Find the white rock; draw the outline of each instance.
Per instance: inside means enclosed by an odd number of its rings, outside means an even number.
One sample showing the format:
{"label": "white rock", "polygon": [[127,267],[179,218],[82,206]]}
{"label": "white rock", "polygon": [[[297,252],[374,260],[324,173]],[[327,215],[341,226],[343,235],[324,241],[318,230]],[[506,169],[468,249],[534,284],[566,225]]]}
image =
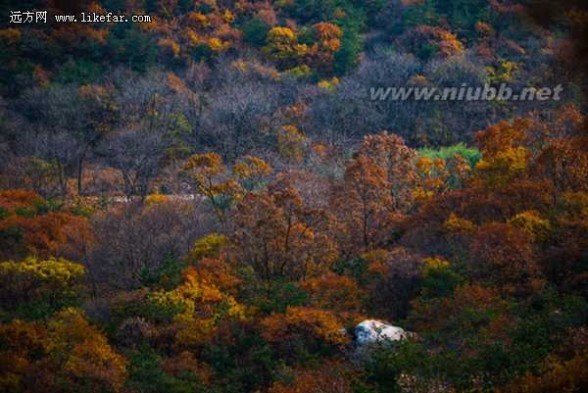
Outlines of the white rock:
{"label": "white rock", "polygon": [[355,328],[355,333],[356,341],[359,345],[387,341],[396,341],[404,339],[408,337],[407,332],[403,329],[378,320],[371,319],[360,322]]}

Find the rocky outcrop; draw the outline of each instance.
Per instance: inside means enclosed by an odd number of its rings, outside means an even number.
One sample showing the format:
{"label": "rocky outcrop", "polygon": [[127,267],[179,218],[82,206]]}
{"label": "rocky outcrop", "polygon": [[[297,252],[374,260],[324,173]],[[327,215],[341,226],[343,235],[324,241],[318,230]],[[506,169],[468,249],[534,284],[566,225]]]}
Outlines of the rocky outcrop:
{"label": "rocky outcrop", "polygon": [[409,333],[399,327],[391,325],[381,320],[369,319],[370,320],[365,320],[358,324],[355,328],[354,334],[356,343],[361,346],[374,343],[389,341],[398,341],[409,337]]}

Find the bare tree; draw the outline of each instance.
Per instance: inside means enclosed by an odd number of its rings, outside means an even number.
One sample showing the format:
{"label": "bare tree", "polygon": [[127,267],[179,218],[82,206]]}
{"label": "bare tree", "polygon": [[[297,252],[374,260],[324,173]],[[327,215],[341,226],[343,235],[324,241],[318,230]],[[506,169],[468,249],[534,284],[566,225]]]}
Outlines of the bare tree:
{"label": "bare tree", "polygon": [[106,152],[107,151],[109,165],[121,171],[125,186],[125,195],[130,196],[137,195],[143,198],[149,193],[149,183],[156,177],[163,165],[166,147],[166,143],[164,135],[158,130],[131,129],[119,131],[107,140]]}
{"label": "bare tree", "polygon": [[186,255],[196,238],[203,236],[207,230],[215,230],[211,223],[212,217],[200,211],[198,205],[187,201],[171,201],[164,203],[146,206],[137,203],[121,204],[93,217],[93,225],[96,238],[96,247],[90,255],[88,266],[90,275],[95,284],[103,284],[125,288],[133,288],[139,285],[144,274],[152,273],[162,266],[167,258],[179,259]]}
{"label": "bare tree", "polygon": [[257,146],[261,146],[270,139],[270,132],[272,128],[273,115],[278,110],[278,102],[276,92],[273,87],[257,82],[228,86],[215,94],[210,99],[210,104],[208,108],[208,115],[205,122],[206,132],[213,139],[208,141],[223,153],[229,160],[233,160]]}
{"label": "bare tree", "polygon": [[74,87],[66,86],[56,86],[46,89],[34,89],[25,93],[19,103],[24,119],[25,128],[23,133],[17,136],[19,155],[30,156],[35,156],[55,166],[59,184],[60,192],[64,196],[67,192],[67,179],[79,161],[79,140],[72,137],[84,128],[84,109],[77,97],[77,92]]}
{"label": "bare tree", "polygon": [[106,157],[108,164],[120,171],[125,182],[125,193],[129,196],[138,195],[143,198],[149,193],[149,184],[158,174],[165,164],[167,150],[172,144],[170,132],[172,121],[173,105],[169,96],[170,92],[162,75],[153,75],[148,78],[134,79],[129,80],[120,87],[117,102],[123,115],[121,127],[111,134],[103,143],[101,149],[101,154]]}
{"label": "bare tree", "polygon": [[72,176],[76,176],[78,193],[83,194],[82,177],[86,161],[91,157],[96,146],[112,128],[117,118],[116,111],[108,88],[88,86],[80,88],[69,85],[53,85],[45,89],[36,88],[26,92],[17,104],[22,117],[15,123],[22,125],[22,131],[15,134],[14,146],[18,156],[33,156],[54,167],[58,180],[61,194],[67,193],[67,179]]}

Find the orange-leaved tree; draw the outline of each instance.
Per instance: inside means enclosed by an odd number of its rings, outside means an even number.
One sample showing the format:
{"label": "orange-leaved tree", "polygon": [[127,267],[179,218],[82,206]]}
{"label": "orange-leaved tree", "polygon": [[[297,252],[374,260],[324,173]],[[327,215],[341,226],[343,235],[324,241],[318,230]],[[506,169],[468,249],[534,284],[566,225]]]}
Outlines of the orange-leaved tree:
{"label": "orange-leaved tree", "polygon": [[17,320],[0,326],[0,356],[4,378],[0,378],[0,388],[4,391],[17,391],[80,392],[85,393],[114,392],[122,391],[127,375],[125,359],[110,347],[105,336],[95,327],[89,323],[82,311],[72,308],[66,308],[56,314],[45,324],[33,322],[27,323]]}

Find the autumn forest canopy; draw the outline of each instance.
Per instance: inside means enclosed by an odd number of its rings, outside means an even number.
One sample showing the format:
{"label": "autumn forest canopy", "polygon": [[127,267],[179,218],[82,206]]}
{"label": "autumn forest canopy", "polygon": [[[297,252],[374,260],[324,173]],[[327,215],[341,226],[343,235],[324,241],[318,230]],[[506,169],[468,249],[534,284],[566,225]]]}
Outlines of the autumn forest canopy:
{"label": "autumn forest canopy", "polygon": [[[102,0],[96,1],[6,0],[0,6],[0,393],[450,393],[465,392],[526,393],[588,391],[588,135],[587,130],[588,8],[585,1],[501,0]],[[518,90],[562,87],[561,98],[542,100],[374,99],[373,89],[399,87],[443,89],[502,85]],[[150,16],[149,23],[58,23],[54,16],[82,13]],[[398,337],[359,338],[357,325],[372,320],[398,333]],[[13,23],[14,11],[47,11],[47,23]]]}

